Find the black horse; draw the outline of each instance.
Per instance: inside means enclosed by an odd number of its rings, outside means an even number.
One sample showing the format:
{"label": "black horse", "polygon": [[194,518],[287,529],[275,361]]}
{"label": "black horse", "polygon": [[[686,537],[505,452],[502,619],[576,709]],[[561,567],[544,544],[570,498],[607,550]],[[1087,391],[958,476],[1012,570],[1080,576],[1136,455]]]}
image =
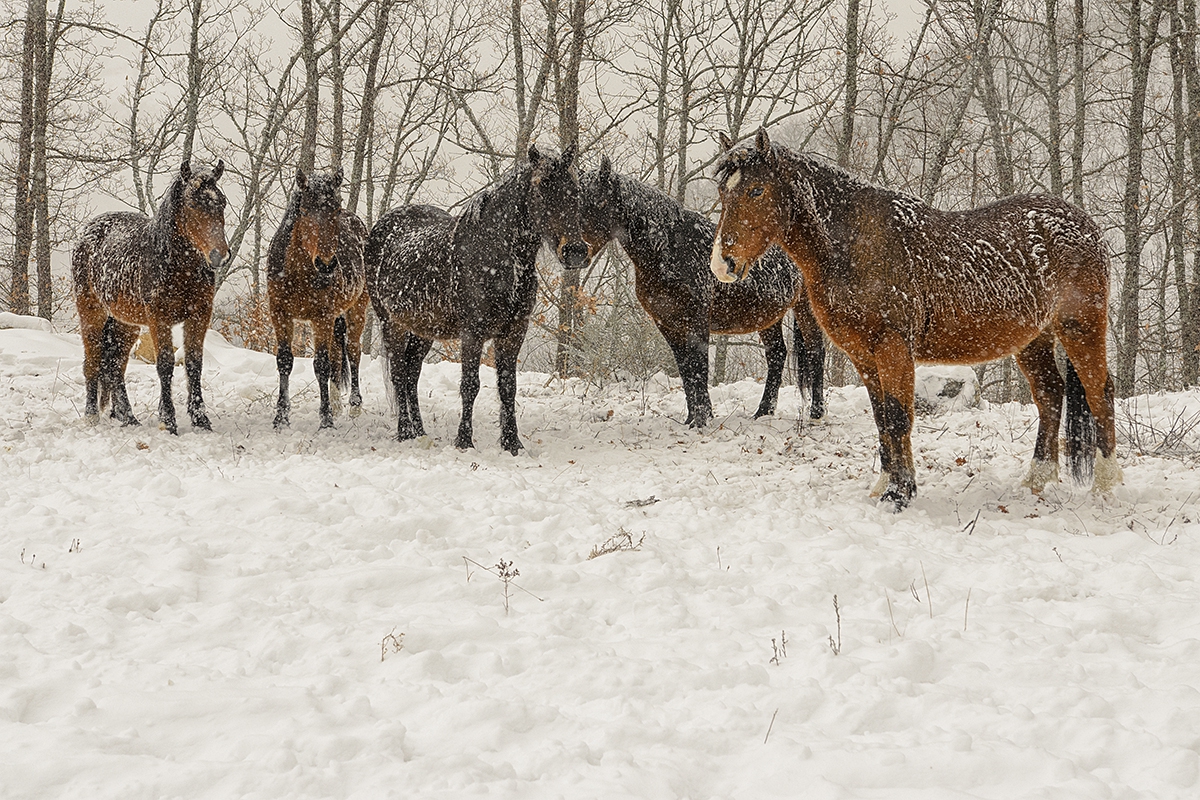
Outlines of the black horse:
{"label": "black horse", "polygon": [[124,377],[128,358],[143,325],[148,327],[153,341],[160,384],[160,424],[171,433],[178,432],[171,390],[175,359],[171,327],[182,322],[188,392],[187,409],[194,428],[211,430],[201,391],[203,341],[211,319],[216,273],[230,256],[224,232],[225,196],[216,184],[225,170],[220,160],[212,171],[193,173],[189,162],[184,162],[152,218],[134,212],[114,212],[101,215],[88,222],[72,254],[73,284],[85,354],[86,418],[95,422],[108,394],[112,394],[113,416],[126,425],[137,424],[128,399]]}
{"label": "black horse", "polygon": [[708,386],[708,358],[709,334],[761,334],[769,370],[756,418],[775,413],[787,352],[781,322],[789,309],[793,310],[796,365],[799,386],[811,392],[810,417],[817,420],[824,415],[824,339],[807,300],[799,271],[778,247],[763,256],[748,280],[736,283],[718,283],[708,266],[716,227],[707,217],[687,209],[660,192],[632,178],[615,174],[606,155],[597,171],[586,173],[580,181],[583,232],[593,256],[612,239],[618,242],[633,261],[637,297],[672,349],[683,383],[688,413],[687,424],[701,428],[713,418]]}
{"label": "black horse", "polygon": [[461,419],[455,446],[465,449],[473,446],[472,411],[479,387],[479,366],[484,342],[494,340],[500,408],[501,446],[514,455],[522,448],[515,420],[516,364],[534,305],[537,287],[535,259],[544,242],[567,268],[580,268],[588,263],[588,250],[580,231],[578,182],[573,167],[574,144],[559,157],[544,156],[530,146],[528,162],[518,165],[497,183],[473,197],[461,217],[424,205],[400,207],[382,216],[369,235],[365,251],[368,293],[383,330],[382,339],[393,389],[399,406],[398,439],[403,440],[425,435],[418,404],[417,386],[422,364],[434,340],[461,339]]}

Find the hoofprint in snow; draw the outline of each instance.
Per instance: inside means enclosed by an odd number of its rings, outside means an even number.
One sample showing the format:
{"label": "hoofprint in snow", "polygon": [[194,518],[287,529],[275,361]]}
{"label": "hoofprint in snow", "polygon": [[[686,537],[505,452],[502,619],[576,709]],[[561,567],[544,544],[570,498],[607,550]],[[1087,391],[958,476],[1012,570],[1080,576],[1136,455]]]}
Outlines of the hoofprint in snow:
{"label": "hoofprint in snow", "polygon": [[[797,428],[797,393],[785,387],[777,419],[751,420],[761,387],[750,381],[714,388],[715,426],[698,434],[683,427],[684,401],[677,380],[602,387],[522,372],[517,407],[529,452],[514,458],[498,449],[494,373],[484,370],[475,451],[454,450],[458,366],[428,366],[421,382],[429,439],[397,444],[378,364],[364,363],[365,415],[318,434],[315,402],[300,402],[290,431],[272,432],[273,357],[236,349],[210,333],[204,376],[215,433],[170,435],[154,426],[155,368],[131,363],[129,390],[142,427],[86,426],[78,338],[22,328],[0,331],[0,795],[7,798],[330,797],[458,798],[475,792],[510,798],[1186,798],[1200,791],[1200,477],[1193,462],[1121,452],[1126,480],[1108,499],[1059,483],[1037,498],[1020,487],[1037,428],[1034,406],[992,405],[919,417],[914,438],[921,487],[910,509],[896,516],[869,499],[876,435],[863,389],[832,390],[827,421]],[[1196,393],[1136,397],[1122,411],[1163,429],[1200,413]],[[311,360],[297,360],[295,392],[312,394]],[[518,574],[507,588],[494,572],[502,559]],[[607,541],[641,547],[587,557]]]}

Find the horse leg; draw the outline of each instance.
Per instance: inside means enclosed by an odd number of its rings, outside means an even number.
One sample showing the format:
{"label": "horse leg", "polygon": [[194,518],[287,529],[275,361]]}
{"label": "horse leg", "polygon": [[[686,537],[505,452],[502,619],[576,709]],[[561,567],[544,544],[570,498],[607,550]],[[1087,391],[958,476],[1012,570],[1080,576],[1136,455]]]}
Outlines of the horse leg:
{"label": "horse leg", "polygon": [[172,396],[172,383],[175,361],[170,323],[159,319],[151,319],[150,332],[156,353],[156,367],[160,383],[160,401],[159,408],[160,426],[172,434],[177,434],[176,416]]}
{"label": "horse leg", "polygon": [[666,340],[674,356],[683,386],[688,415],[685,422],[689,427],[704,428],[712,418],[712,407],[707,385],[708,377],[708,330],[694,328],[681,334],[659,327],[660,331]]}
{"label": "horse leg", "polygon": [[83,368],[86,391],[84,416],[88,424],[97,424],[99,417],[99,386],[102,367],[102,338],[108,314],[93,297],[78,297],[77,304],[84,354]]}
{"label": "horse leg", "polygon": [[333,428],[334,424],[330,401],[331,354],[334,325],[334,319],[329,317],[316,320],[312,320],[313,338],[316,345],[314,359],[314,371],[316,375],[320,396],[320,429]]}
{"label": "horse leg", "polygon": [[519,331],[495,340],[495,349],[498,389],[500,408],[501,447],[515,457],[523,447],[518,432],[515,413],[516,378],[516,366],[519,353],[526,332],[523,326]]}
{"label": "horse leg", "polygon": [[[1116,459],[1115,396],[1113,382],[1107,368],[1105,333],[1106,320],[1101,315],[1095,324],[1087,324],[1078,320],[1061,324],[1057,333],[1081,383],[1087,406],[1095,420],[1096,430],[1096,448],[1099,452],[1094,465],[1093,489],[1098,492],[1107,492],[1123,481],[1123,473]],[[1083,409],[1074,409],[1070,399],[1071,386],[1068,386],[1068,415],[1078,415]]]}
{"label": "horse leg", "polygon": [[914,417],[914,397],[915,365],[910,347],[899,334],[888,331],[876,347],[874,352],[883,398],[883,427],[880,432],[890,440],[891,456],[888,485],[880,498],[881,502],[891,502],[897,511],[907,506],[916,490],[915,479],[915,466],[912,453],[911,436]]}
{"label": "horse leg", "polygon": [[810,395],[809,417],[814,420],[823,418],[825,414],[824,379],[824,370],[826,349],[824,335],[816,320],[811,308],[806,298],[802,298],[793,308],[793,347],[795,352],[798,381],[801,388],[808,388]]}
{"label": "horse leg", "polygon": [[294,363],[292,344],[294,322],[291,317],[278,313],[272,321],[277,341],[277,368],[279,379],[279,393],[277,403],[277,411],[273,425],[276,430],[290,425],[290,408],[289,381]]}
{"label": "horse leg", "polygon": [[346,322],[344,316],[340,315],[334,319],[329,351],[330,369],[329,398],[331,414],[335,417],[340,415],[342,410],[342,388],[348,381],[349,376],[347,347],[346,342]]}
{"label": "horse leg", "polygon": [[362,337],[365,326],[369,301],[367,293],[363,291],[357,301],[344,313],[347,329],[346,350],[350,373],[349,417],[355,417],[362,413],[362,397],[360,392],[359,371],[362,352]]}
{"label": "horse leg", "polygon": [[768,415],[774,415],[777,409],[778,395],[782,379],[783,370],[786,362],[787,350],[782,330],[782,319],[773,325],[759,332],[765,351],[768,369],[763,393],[759,407],[754,416],[756,419]]}
{"label": "horse leg", "polygon": [[125,375],[130,353],[140,335],[140,326],[128,325],[110,317],[106,323],[102,344],[101,380],[111,396],[113,418],[121,422],[123,426],[140,424],[132,412],[125,381]]}
{"label": "horse leg", "polygon": [[398,409],[397,438],[400,442],[413,437],[408,414],[409,401],[407,396],[406,365],[404,357],[408,342],[412,335],[393,322],[386,312],[380,315],[382,347],[393,396]]}
{"label": "horse leg", "polygon": [[1029,382],[1039,413],[1039,425],[1033,458],[1028,473],[1022,483],[1034,493],[1040,493],[1046,485],[1059,480],[1058,435],[1061,419],[1064,385],[1054,357],[1054,335],[1047,330],[1016,355],[1018,365]]}
{"label": "horse leg", "polygon": [[885,435],[886,423],[884,412],[884,395],[877,369],[868,361],[861,361],[852,357],[850,358],[866,388],[871,402],[874,419],[879,433],[880,445],[879,453],[880,465],[880,476],[868,494],[871,498],[881,496],[890,483],[890,474],[892,469],[893,457],[890,438]]}
{"label": "horse leg", "polygon": [[472,422],[473,406],[479,390],[479,367],[484,341],[482,337],[470,332],[464,332],[461,342],[461,365],[460,396],[462,404],[462,414],[455,445],[459,449],[474,448]]}
{"label": "horse leg", "polygon": [[[426,435],[419,407],[418,384],[424,360],[434,342],[410,333],[405,346],[402,365],[403,370],[404,392],[408,424],[408,435],[402,438],[416,438]],[[405,409],[400,412],[405,415]]]}
{"label": "horse leg", "polygon": [[204,341],[212,313],[208,314],[196,314],[184,320],[183,327],[184,361],[188,390],[187,410],[194,428],[209,431],[213,430],[206,412],[201,383]]}

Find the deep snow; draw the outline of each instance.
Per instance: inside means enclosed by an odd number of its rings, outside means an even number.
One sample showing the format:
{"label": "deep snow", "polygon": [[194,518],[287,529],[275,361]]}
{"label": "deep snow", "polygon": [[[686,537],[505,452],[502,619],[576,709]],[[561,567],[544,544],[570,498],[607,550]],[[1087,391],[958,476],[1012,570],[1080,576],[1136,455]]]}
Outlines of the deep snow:
{"label": "deep snow", "polygon": [[[494,373],[486,368],[476,414],[476,451],[452,448],[458,413],[456,364],[427,365],[421,386],[429,440],[397,444],[377,363],[364,363],[365,415],[320,434],[310,360],[296,360],[291,430],[271,431],[276,377],[272,357],[233,348],[210,333],[204,384],[215,434],[157,430],[153,366],[130,365],[130,394],[142,428],[85,425],[78,339],[38,330],[0,330],[0,796],[39,798],[297,797],[722,798],[1192,798],[1200,791],[1200,477],[1193,462],[1121,453],[1127,482],[1107,499],[1061,483],[1038,499],[1019,487],[1033,445],[1034,407],[998,404],[919,418],[914,438],[920,488],[910,510],[894,516],[866,496],[874,478],[874,429],[863,389],[832,390],[827,421],[797,427],[797,392],[785,386],[777,419],[751,420],[762,387],[750,380],[712,390],[717,423],[703,434],[686,429],[678,381],[597,387],[520,373],[517,420],[528,451],[515,459],[499,450]],[[1200,413],[1198,394],[1142,396],[1126,406],[1145,423]],[[587,556],[621,529],[645,540],[639,550]],[[508,559],[520,571],[505,614],[504,585],[486,567]],[[403,634],[402,650],[381,647],[388,633]]]}

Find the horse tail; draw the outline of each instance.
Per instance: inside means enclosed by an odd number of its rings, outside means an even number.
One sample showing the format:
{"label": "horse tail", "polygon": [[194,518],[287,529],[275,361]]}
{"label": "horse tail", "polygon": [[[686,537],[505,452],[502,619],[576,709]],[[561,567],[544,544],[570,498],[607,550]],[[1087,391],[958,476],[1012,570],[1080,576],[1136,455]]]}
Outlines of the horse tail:
{"label": "horse tail", "polygon": [[793,348],[798,389],[812,392],[815,375],[813,354],[804,338],[802,328],[798,314],[793,310]]}
{"label": "horse tail", "polygon": [[1065,387],[1066,409],[1066,427],[1065,434],[1066,456],[1071,475],[1078,484],[1089,483],[1093,476],[1096,448],[1096,426],[1095,419],[1087,402],[1084,388],[1073,364],[1067,358]]}
{"label": "horse tail", "polygon": [[348,339],[346,318],[344,314],[336,318],[334,325],[334,339],[340,352],[339,363],[332,365],[332,378],[334,385],[341,389],[349,385],[350,377],[350,365],[348,351]]}
{"label": "horse tail", "polygon": [[383,370],[385,391],[390,411],[395,412],[398,408],[398,401],[395,386],[393,380],[393,360],[402,357],[402,353],[393,352],[392,343],[385,329],[380,337],[380,360]]}

